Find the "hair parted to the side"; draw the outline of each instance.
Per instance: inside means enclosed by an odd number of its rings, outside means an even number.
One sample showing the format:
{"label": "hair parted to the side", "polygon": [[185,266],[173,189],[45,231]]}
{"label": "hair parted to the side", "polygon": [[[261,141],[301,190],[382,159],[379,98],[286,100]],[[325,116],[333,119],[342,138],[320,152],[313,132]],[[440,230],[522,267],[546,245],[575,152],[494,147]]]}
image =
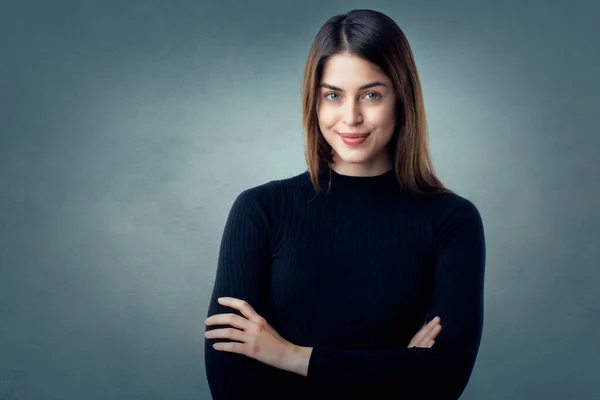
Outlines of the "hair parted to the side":
{"label": "hair parted to the side", "polygon": [[[425,111],[421,85],[414,58],[408,41],[401,29],[392,19],[379,11],[360,9],[332,17],[326,21],[315,37],[309,52],[305,68],[302,90],[302,118],[305,137],[305,155],[312,183],[316,191],[321,194],[319,180],[320,172],[332,162],[332,149],[321,133],[317,117],[317,98],[323,70],[327,59],[335,54],[348,53],[356,55],[378,66],[393,82],[397,100],[396,113],[397,125],[389,145],[398,182],[402,190],[413,195],[423,195],[445,193],[454,193],[449,189],[445,188],[434,172],[428,146],[428,137]],[[331,169],[330,170],[328,193],[331,188]]]}

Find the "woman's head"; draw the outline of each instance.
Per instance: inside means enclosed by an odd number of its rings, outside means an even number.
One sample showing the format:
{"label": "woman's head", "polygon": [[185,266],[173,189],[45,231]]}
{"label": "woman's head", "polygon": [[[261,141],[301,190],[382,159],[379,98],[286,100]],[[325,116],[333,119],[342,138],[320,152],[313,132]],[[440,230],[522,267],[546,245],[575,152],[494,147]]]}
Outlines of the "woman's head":
{"label": "woman's head", "polygon": [[[421,86],[414,58],[406,37],[394,21],[382,13],[371,10],[355,10],[330,18],[318,32],[311,47],[305,69],[302,93],[303,109],[303,123],[306,135],[306,158],[314,187],[319,192],[318,175],[322,168],[329,165],[338,172],[349,175],[378,175],[393,167],[403,189],[415,194],[446,190],[434,174],[429,154],[425,113]],[[352,143],[341,137],[347,133],[369,134],[361,143]]]}
{"label": "woman's head", "polygon": [[[393,160],[386,148],[396,129],[396,90],[393,82],[380,68],[366,60],[350,52],[344,52],[330,56],[321,71],[321,82],[317,91],[316,106],[317,118],[320,131],[328,145],[332,148],[332,164],[337,172],[349,175],[378,175],[390,169]],[[356,139],[348,138],[358,134],[362,135]]]}

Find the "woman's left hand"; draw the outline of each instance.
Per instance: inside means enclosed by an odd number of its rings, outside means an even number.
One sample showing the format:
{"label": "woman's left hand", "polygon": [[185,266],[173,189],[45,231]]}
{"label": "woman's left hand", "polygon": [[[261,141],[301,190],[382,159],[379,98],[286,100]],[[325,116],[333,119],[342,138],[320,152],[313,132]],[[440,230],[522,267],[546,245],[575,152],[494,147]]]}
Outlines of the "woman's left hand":
{"label": "woman's left hand", "polygon": [[233,314],[215,314],[206,319],[206,325],[229,325],[240,329],[228,328],[210,330],[205,332],[205,338],[210,339],[222,338],[234,340],[238,342],[226,342],[216,343],[212,346],[217,350],[238,353],[255,359],[276,368],[290,371],[293,367],[291,363],[297,346],[281,337],[246,301],[229,297],[218,298],[219,304],[239,310],[246,318]]}

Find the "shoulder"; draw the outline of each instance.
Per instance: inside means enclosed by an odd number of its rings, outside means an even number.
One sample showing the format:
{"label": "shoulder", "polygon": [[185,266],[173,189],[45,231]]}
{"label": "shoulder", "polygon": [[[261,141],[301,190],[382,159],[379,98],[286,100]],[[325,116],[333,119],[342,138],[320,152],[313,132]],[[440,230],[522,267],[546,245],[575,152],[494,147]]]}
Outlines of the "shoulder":
{"label": "shoulder", "polygon": [[459,214],[476,215],[480,215],[478,208],[471,200],[456,193],[452,192],[450,193],[443,193],[415,198],[417,199],[414,201],[422,211],[433,217],[436,219],[443,219],[458,215]]}
{"label": "shoulder", "polygon": [[441,216],[447,217],[458,216],[458,215],[475,217],[480,215],[479,210],[473,201],[455,193],[446,193],[438,196],[434,201],[433,206],[438,209]]}
{"label": "shoulder", "polygon": [[464,251],[469,253],[474,256],[478,254],[481,258],[485,258],[485,235],[483,221],[479,210],[473,201],[457,194],[453,193],[441,195],[432,205],[435,209],[436,221],[433,222],[433,229],[435,248],[440,251],[450,245],[457,251]]}
{"label": "shoulder", "polygon": [[264,183],[248,187],[238,194],[234,202],[234,206],[257,207],[264,209],[274,207],[279,204],[294,190],[304,185],[309,177],[308,172],[304,172],[290,177],[282,178],[268,181]]}
{"label": "shoulder", "polygon": [[448,228],[469,227],[483,232],[483,222],[481,214],[474,202],[467,198],[455,193],[443,193],[419,201],[423,212],[435,230],[439,231]]}

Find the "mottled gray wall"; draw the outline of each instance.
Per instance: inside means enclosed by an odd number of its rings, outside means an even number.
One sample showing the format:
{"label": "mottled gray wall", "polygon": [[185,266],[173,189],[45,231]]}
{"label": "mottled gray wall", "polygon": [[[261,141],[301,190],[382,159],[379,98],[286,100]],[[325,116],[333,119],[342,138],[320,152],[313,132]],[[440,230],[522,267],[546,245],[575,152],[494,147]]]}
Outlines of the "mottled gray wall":
{"label": "mottled gray wall", "polygon": [[372,8],[385,12],[399,23],[412,44],[424,88],[434,164],[443,182],[479,206],[485,225],[488,245],[485,330],[479,357],[464,399],[599,399],[597,378],[600,370],[599,227],[599,52],[596,2],[370,1],[237,1],[13,1],[0,1],[0,398],[6,400],[209,399],[203,359],[203,322],[213,283],[222,229],[234,196],[247,187],[301,173],[305,168],[300,112],[300,86],[305,59],[314,35],[327,18],[354,8]]}

